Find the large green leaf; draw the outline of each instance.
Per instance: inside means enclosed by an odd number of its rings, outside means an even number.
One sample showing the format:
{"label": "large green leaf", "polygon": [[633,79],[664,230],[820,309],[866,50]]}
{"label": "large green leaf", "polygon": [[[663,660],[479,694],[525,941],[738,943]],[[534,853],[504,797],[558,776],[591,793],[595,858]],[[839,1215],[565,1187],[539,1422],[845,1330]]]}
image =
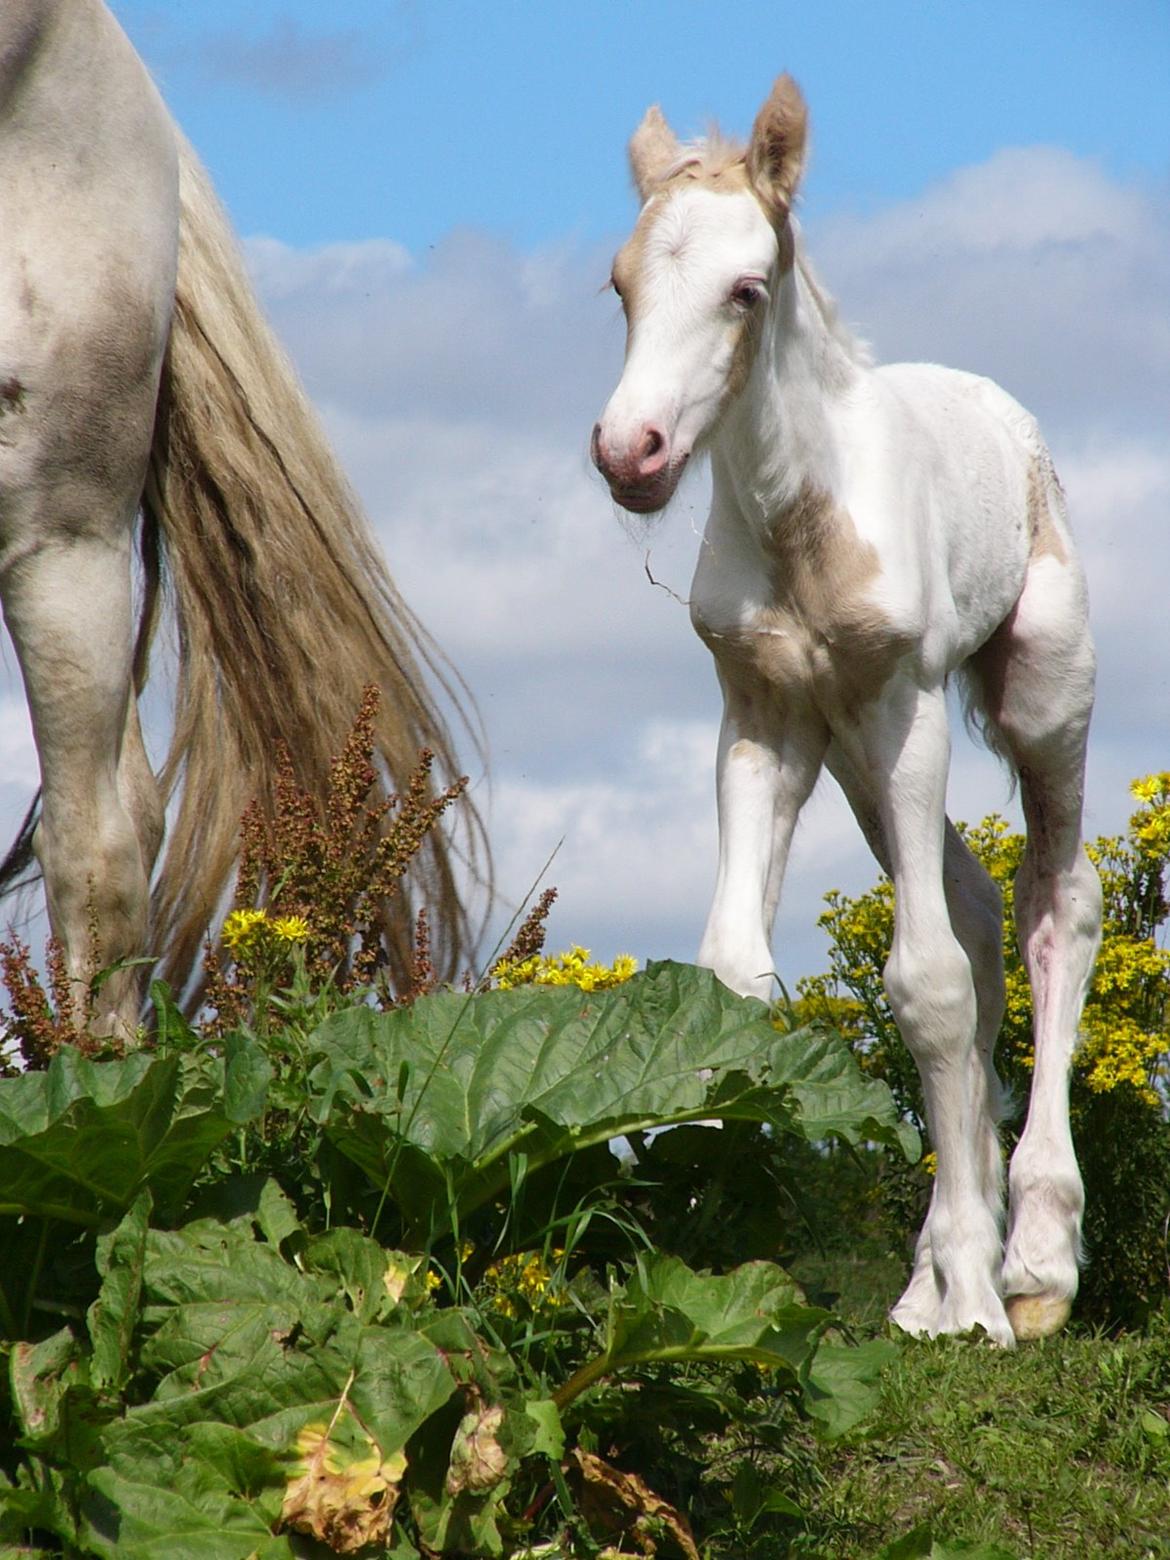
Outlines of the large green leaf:
{"label": "large green leaf", "polygon": [[508,1186],[510,1156],[524,1155],[529,1170],[629,1132],[712,1118],[751,1120],[818,1141],[830,1135],[896,1144],[914,1158],[918,1140],[897,1114],[885,1084],[863,1076],[842,1039],[815,1027],[777,1033],[764,1003],[731,994],[708,970],[661,962],[615,989],[587,994],[575,988],[530,987],[469,997],[447,992],[387,1014],[352,1009],[329,1020],[312,1039],[321,1056],[310,1077],[313,1112],[337,1146],[389,1192],[418,1231],[441,1226],[453,1201],[464,1216]]}
{"label": "large green leaf", "polygon": [[149,1188],[161,1218],[173,1217],[207,1157],[228,1133],[257,1114],[262,1107],[269,1069],[263,1054],[253,1043],[237,1037],[228,1042],[222,1057],[206,1052],[166,1056],[139,1051],[120,1061],[93,1062],[69,1046],[59,1051],[46,1071],[0,1080],[0,1214],[48,1217],[95,1227],[107,1216],[123,1212],[143,1188]]}
{"label": "large green leaf", "polygon": [[862,1343],[848,1344],[822,1341],[802,1377],[805,1408],[826,1435],[835,1436],[843,1434],[869,1415],[875,1406],[879,1377],[897,1355],[897,1346],[889,1339],[872,1339]]}
{"label": "large green leaf", "polygon": [[763,1261],[747,1263],[722,1276],[696,1272],[676,1257],[657,1254],[641,1258],[616,1309],[610,1350],[619,1356],[645,1352],[659,1358],[745,1359],[770,1368],[798,1368],[809,1358],[831,1313],[807,1304],[800,1289],[783,1269]]}
{"label": "large green leaf", "polygon": [[[283,1559],[301,1551],[279,1530],[293,1522],[310,1535],[348,1500],[353,1521],[388,1520],[394,1490],[367,1498],[362,1477],[347,1485],[344,1470],[350,1466],[382,1468],[397,1481],[406,1469],[405,1445],[457,1389],[440,1350],[396,1308],[391,1287],[383,1283],[389,1255],[353,1230],[311,1242],[296,1265],[255,1234],[262,1210],[229,1222],[205,1218],[172,1232],[145,1229],[145,1203],[140,1201],[102,1245],[103,1291],[89,1313],[93,1372],[118,1387],[129,1376],[131,1406],[90,1425],[83,1458],[69,1455],[84,1552],[124,1560],[149,1560],[164,1554],[203,1560]],[[26,1432],[59,1457],[68,1415],[82,1408],[74,1341],[67,1332],[13,1359],[13,1384]],[[130,1336],[136,1341],[132,1375],[127,1358]],[[62,1515],[51,1523],[65,1535]]]}
{"label": "large green leaf", "polygon": [[149,1190],[139,1195],[128,1214],[112,1233],[98,1239],[96,1256],[103,1283],[98,1298],[88,1310],[88,1323],[92,1345],[91,1378],[96,1387],[120,1391],[129,1380],[131,1343],[139,1313],[144,1260],[151,1201]]}
{"label": "large green leaf", "polygon": [[105,1438],[106,1463],[90,1475],[84,1505],[86,1552],[119,1560],[156,1560],[163,1555],[203,1560],[290,1560],[295,1552],[286,1536],[273,1536],[280,1514],[285,1477],[278,1458],[246,1433],[226,1425],[206,1421],[186,1426],[180,1437],[164,1422],[143,1423],[133,1415],[111,1427]]}
{"label": "large green leaf", "polygon": [[313,1271],[313,1247],[304,1255],[305,1270],[286,1261],[274,1247],[255,1240],[242,1227],[202,1219],[176,1232],[152,1232],[148,1240],[143,1281],[143,1326],[148,1335],[141,1351],[141,1367],[158,1381],[153,1400],[134,1412],[142,1422],[158,1420],[173,1428],[213,1419],[243,1427],[262,1444],[287,1448],[307,1423],[330,1420],[343,1396],[385,1453],[397,1452],[422,1421],[454,1391],[454,1382],[436,1347],[408,1325],[368,1324],[346,1304],[345,1291],[360,1295],[371,1280],[360,1236],[353,1244],[364,1256],[361,1270],[340,1283],[334,1245],[324,1241],[322,1270]]}
{"label": "large green leaf", "polygon": [[676,1257],[652,1253],[641,1257],[627,1283],[614,1295],[605,1349],[579,1369],[555,1396],[561,1409],[603,1377],[625,1370],[658,1363],[750,1361],[792,1387],[808,1369],[832,1314],[806,1303],[796,1283],[780,1268],[769,1262],[751,1262],[722,1275],[696,1272]]}

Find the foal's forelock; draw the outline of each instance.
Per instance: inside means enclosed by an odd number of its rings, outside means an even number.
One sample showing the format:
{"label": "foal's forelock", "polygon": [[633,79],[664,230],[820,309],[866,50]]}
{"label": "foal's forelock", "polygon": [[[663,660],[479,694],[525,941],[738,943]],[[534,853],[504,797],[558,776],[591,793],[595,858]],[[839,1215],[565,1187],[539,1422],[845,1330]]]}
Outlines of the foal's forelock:
{"label": "foal's forelock", "polygon": [[[785,216],[778,225],[753,189],[747,169],[743,144],[721,140],[698,142],[685,149],[658,181],[642,209],[632,234],[618,253],[613,264],[613,282],[621,296],[627,319],[632,321],[638,314],[642,291],[644,261],[651,238],[676,216],[675,198],[682,193],[701,189],[718,195],[746,196],[757,201],[765,218],[773,225],[778,240],[778,274],[790,271],[795,261],[795,241],[790,220]],[[676,254],[686,241],[685,232],[670,244]]]}
{"label": "foal's forelock", "polygon": [[659,183],[664,187],[677,180],[699,181],[724,190],[749,188],[746,164],[747,147],[743,142],[721,136],[714,128],[705,139],[692,142],[681,147],[678,158],[668,166]]}

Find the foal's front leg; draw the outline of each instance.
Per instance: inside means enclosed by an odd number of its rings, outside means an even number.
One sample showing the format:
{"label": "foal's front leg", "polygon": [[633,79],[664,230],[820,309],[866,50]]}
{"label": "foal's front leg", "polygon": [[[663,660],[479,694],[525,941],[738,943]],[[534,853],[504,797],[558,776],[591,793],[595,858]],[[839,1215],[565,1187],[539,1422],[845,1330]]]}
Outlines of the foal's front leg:
{"label": "foal's front leg", "polygon": [[1001,1239],[996,1214],[986,1194],[986,1090],[976,1046],[978,1022],[977,999],[970,958],[953,930],[945,888],[945,798],[950,742],[943,691],[899,683],[889,688],[880,703],[860,719],[854,764],[867,766],[879,810],[895,888],[895,919],[892,949],[883,974],[891,1007],[922,1078],[928,1124],[937,1157],[937,1172],[929,1222],[929,1255],[935,1282],[931,1287],[920,1272],[892,1313],[895,1323],[916,1334],[961,1333],[981,1325],[994,1340],[1009,1346],[1014,1340],[999,1290]]}
{"label": "foal's front leg", "polygon": [[796,820],[817,779],[828,740],[828,730],[822,718],[804,708],[780,709],[775,691],[762,681],[720,668],[724,705],[717,760],[719,855],[716,890],[697,959],[736,992],[769,1000],[773,994],[772,928]]}

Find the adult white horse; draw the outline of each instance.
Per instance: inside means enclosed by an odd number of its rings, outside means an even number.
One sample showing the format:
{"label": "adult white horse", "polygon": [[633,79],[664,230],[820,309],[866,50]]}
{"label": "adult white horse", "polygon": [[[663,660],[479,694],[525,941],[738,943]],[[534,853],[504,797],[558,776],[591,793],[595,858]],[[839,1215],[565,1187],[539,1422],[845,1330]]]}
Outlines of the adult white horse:
{"label": "adult white horse", "polygon": [[[124,35],[101,0],[6,0],[0,10],[0,598],[22,669],[40,762],[42,798],[2,871],[8,887],[37,854],[52,924],[79,990],[93,967],[152,953],[176,988],[187,982],[235,859],[240,814],[253,795],[270,796],[278,746],[290,748],[299,780],[317,795],[367,682],[383,687],[378,743],[391,786],[401,786],[426,744],[450,776],[458,771],[428,684],[438,665],[430,643],[400,598],[295,376],[260,315],[214,192]],[[174,738],[158,779],[147,762],[137,711],[164,576],[172,586],[179,634]],[[467,933],[447,843],[432,838],[422,877],[453,964]],[[141,982],[127,968],[102,985],[96,1026],[121,1030],[135,1023]],[[141,535],[140,601],[131,594],[135,533]],[[166,825],[167,852],[149,895],[169,804],[180,791]],[[100,947],[90,948],[89,919],[95,916]]]}
{"label": "adult white horse", "polygon": [[[806,109],[798,87],[785,75],[761,110],[746,148],[714,140],[683,147],[652,108],[629,145],[642,212],[612,271],[629,323],[625,371],[593,434],[594,457],[619,505],[644,514],[664,507],[693,453],[710,451],[714,495],[692,590],[691,618],[714,656],[725,703],[718,757],[720,852],[716,891],[699,958],[741,993],[770,994],[771,930],[794,824],[824,764],[840,783],[896,894],[895,931],[884,978],[893,1011],[921,1072],[938,1174],[909,1285],[892,1315],[904,1330],[933,1335],[982,1327],[1001,1344],[1061,1327],[1077,1287],[1083,1191],[1069,1130],[1067,1074],[1099,939],[1101,888],[1081,844],[1083,769],[1096,663],[1086,621],[1086,594],[1051,461],[1031,416],[989,380],[930,365],[872,366],[808,268],[791,211],[806,152]],[[1012,1161],[1006,1247],[994,1048],[1004,1004],[999,893],[944,816],[949,740],[944,687],[960,670],[983,732],[1018,773],[1029,836],[1014,903],[1035,1006],[1035,1073],[1027,1121]]]}

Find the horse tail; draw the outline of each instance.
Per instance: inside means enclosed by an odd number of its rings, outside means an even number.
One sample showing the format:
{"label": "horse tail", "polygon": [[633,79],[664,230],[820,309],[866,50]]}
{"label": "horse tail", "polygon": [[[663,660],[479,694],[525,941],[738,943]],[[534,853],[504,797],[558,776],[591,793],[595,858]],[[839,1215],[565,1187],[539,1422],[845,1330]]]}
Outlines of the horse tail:
{"label": "horse tail", "polygon": [[[144,681],[158,593],[150,587],[152,556],[172,599],[178,644],[173,733],[159,781],[168,810],[167,842],[152,896],[152,945],[163,955],[160,972],[179,993],[188,985],[237,859],[241,815],[253,797],[271,807],[281,747],[291,755],[297,782],[321,801],[328,791],[331,760],[340,749],[369,683],[382,689],[375,735],[387,792],[403,792],[423,746],[434,752],[436,775],[446,784],[460,774],[441,702],[452,708],[482,758],[482,745],[466,711],[466,691],[401,598],[291,365],[262,316],[228,222],[195,153],[179,132],[181,220],[174,312],[143,499],[143,548],[147,589],[136,656],[135,683]],[[436,933],[436,964],[450,977],[471,954],[474,938],[459,880],[485,884],[486,844],[480,817],[465,796],[454,838],[431,832],[416,862],[412,893],[425,901]],[[414,914],[406,891],[388,911],[387,948],[396,973],[409,969]]]}

